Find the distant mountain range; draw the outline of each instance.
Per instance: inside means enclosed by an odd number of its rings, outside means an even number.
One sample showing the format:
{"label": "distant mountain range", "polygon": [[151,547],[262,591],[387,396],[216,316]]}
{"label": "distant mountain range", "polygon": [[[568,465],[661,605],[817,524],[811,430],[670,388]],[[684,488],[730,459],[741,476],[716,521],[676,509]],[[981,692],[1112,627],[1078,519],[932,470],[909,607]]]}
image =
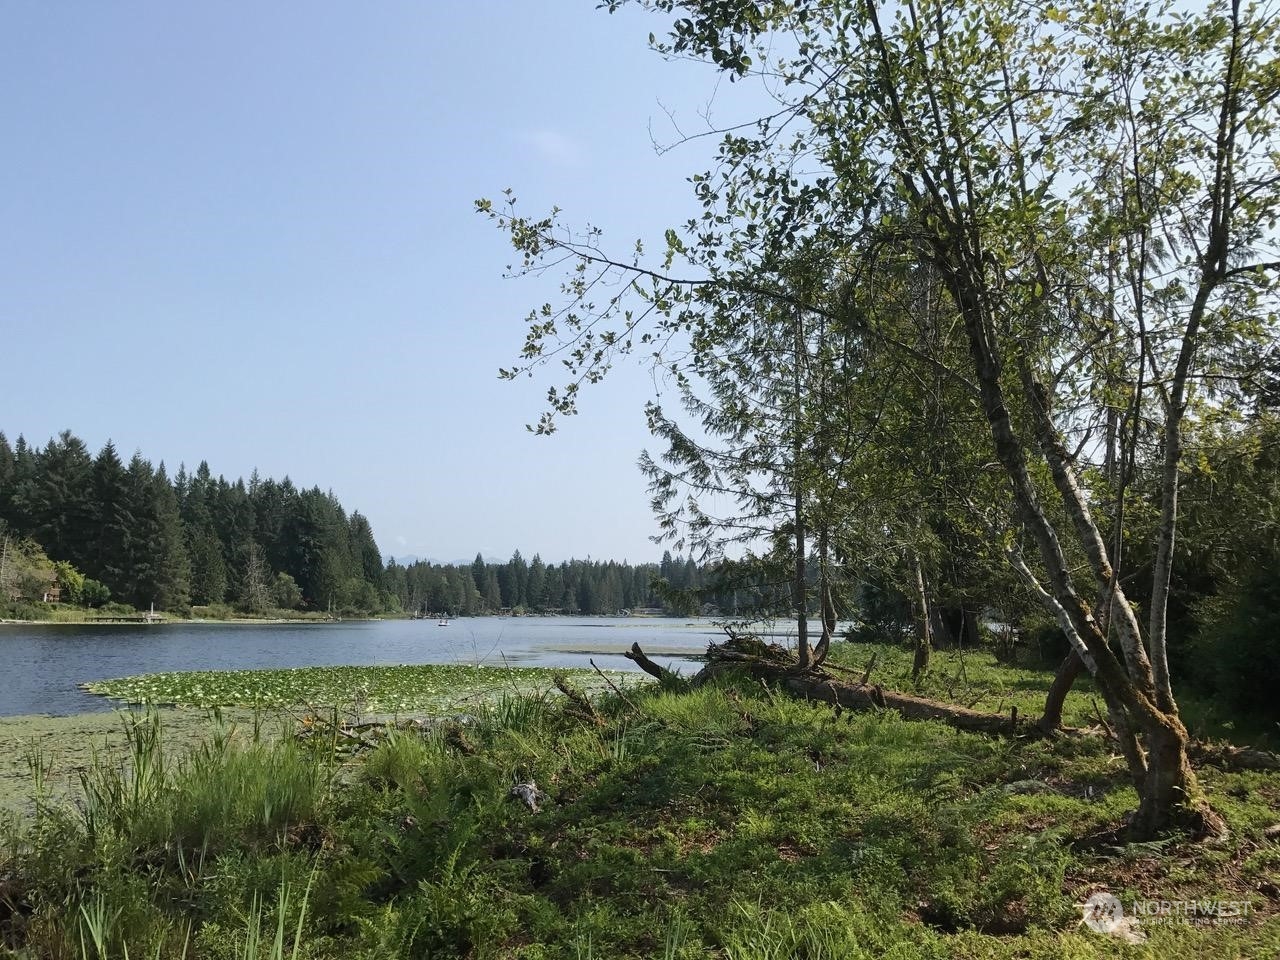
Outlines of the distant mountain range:
{"label": "distant mountain range", "polygon": [[[422,558],[416,555],[405,555],[392,558],[398,566],[409,566],[415,563],[422,562],[440,566],[468,566],[474,562],[474,556],[468,558],[443,561],[433,557]],[[483,554],[484,561],[489,564],[505,564],[509,558],[498,558]]]}

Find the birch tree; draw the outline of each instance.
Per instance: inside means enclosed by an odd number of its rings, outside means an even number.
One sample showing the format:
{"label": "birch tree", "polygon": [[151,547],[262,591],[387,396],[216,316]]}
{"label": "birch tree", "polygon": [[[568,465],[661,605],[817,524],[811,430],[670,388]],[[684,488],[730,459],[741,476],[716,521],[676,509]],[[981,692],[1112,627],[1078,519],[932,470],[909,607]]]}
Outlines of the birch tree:
{"label": "birch tree", "polygon": [[[651,0],[641,5],[669,19],[669,30],[653,43],[664,55],[702,58],[735,81],[762,83],[776,110],[723,133],[716,167],[692,178],[702,212],[666,238],[665,257],[611,257],[597,231],[568,232],[556,212],[538,219],[482,200],[478,206],[511,235],[525,273],[570,261],[562,305],[535,309],[516,376],[556,357],[565,361],[571,380],[550,392],[541,431],[575,408],[579,388],[602,377],[620,354],[654,352],[685,335],[715,339],[737,302],[768,297],[787,309],[824,310],[776,282],[766,267],[803,242],[843,250],[841,286],[864,288],[886,272],[922,265],[935,273],[968,350],[960,364],[921,351],[870,302],[858,315],[859,332],[916,368],[936,371],[957,387],[983,420],[1003,495],[970,506],[1031,593],[1053,614],[1101,691],[1141,801],[1131,831],[1144,838],[1181,823],[1212,830],[1218,823],[1198,790],[1169,677],[1166,608],[1176,539],[1182,436],[1194,401],[1225,402],[1210,391],[1220,360],[1271,338],[1275,315],[1280,174],[1274,144],[1280,89],[1275,18],[1270,7],[1231,0],[1197,12],[1123,2],[1035,5],[1015,0],[797,0],[774,3]],[[1153,587],[1141,605],[1127,594],[1118,569],[1126,489],[1144,427],[1155,423],[1160,475]],[[1106,444],[1108,418],[1122,468],[1104,505],[1089,490],[1090,461]]]}

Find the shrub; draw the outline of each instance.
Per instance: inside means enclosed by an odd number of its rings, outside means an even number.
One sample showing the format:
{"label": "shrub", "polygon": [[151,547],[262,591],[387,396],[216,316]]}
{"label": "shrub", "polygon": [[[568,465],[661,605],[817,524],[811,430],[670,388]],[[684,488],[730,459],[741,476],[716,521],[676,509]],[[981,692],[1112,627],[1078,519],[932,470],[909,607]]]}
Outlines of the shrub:
{"label": "shrub", "polygon": [[205,619],[225,620],[233,618],[234,610],[230,605],[223,603],[216,603],[212,604],[192,606],[191,615],[196,618]]}
{"label": "shrub", "polygon": [[294,610],[301,607],[303,600],[303,596],[300,588],[292,576],[283,571],[278,573],[272,587],[272,598],[278,607],[287,610]]}
{"label": "shrub", "polygon": [[1270,569],[1259,569],[1232,594],[1207,601],[1201,607],[1199,628],[1195,641],[1196,659],[1211,675],[1218,695],[1235,710],[1268,720],[1280,720],[1280,703],[1274,695],[1274,678],[1280,674],[1280,581]]}
{"label": "shrub", "polygon": [[80,592],[80,602],[89,609],[103,606],[110,601],[111,591],[105,584],[91,578],[84,578]]}
{"label": "shrub", "polygon": [[1071,649],[1070,644],[1064,632],[1057,624],[1046,622],[1025,628],[1023,635],[1028,658],[1035,664],[1046,666],[1055,666],[1065,659]]}

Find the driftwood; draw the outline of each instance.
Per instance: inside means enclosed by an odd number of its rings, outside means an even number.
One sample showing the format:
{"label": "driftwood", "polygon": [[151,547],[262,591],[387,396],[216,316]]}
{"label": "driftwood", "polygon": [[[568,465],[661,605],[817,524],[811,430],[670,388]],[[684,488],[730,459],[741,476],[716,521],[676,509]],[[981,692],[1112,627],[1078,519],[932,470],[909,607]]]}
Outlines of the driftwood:
{"label": "driftwood", "polygon": [[585,694],[571,684],[563,673],[555,673],[553,677],[553,683],[567,699],[570,705],[568,711],[579,719],[599,727],[603,727],[605,722]]}
{"label": "driftwood", "polygon": [[589,658],[589,662],[596,672],[604,681],[616,696],[617,696],[633,710],[637,709],[635,704],[598,666],[593,659]]}
{"label": "driftwood", "polygon": [[[709,646],[707,663],[691,682],[697,686],[727,672],[742,672],[760,681],[766,688],[780,690],[798,698],[828,703],[850,710],[894,710],[907,719],[939,720],[962,730],[992,734],[1042,736],[1038,728],[1012,715],[992,714],[887,689],[868,682],[874,659],[863,673],[861,682],[842,682],[820,669],[801,670],[783,647],[751,637],[731,634],[726,642]],[[648,674],[663,682],[678,681],[677,675],[653,662],[643,651],[637,642],[624,654]]]}
{"label": "driftwood", "polygon": [[[875,662],[874,657],[859,682],[840,682],[820,668],[803,670],[779,647],[767,645],[757,639],[731,635],[728,641],[708,648],[707,663],[692,681],[694,687],[729,672],[745,673],[762,683],[767,691],[780,690],[798,698],[833,704],[840,708],[854,710],[892,710],[909,720],[937,720],[961,730],[992,735],[1035,737],[1107,735],[1107,728],[1059,728],[1049,731],[1035,721],[1019,717],[1015,706],[1008,715],[994,714],[887,689],[868,682]],[[1214,765],[1229,770],[1280,770],[1280,755],[1252,748],[1192,742],[1190,752],[1193,763]],[[658,679],[672,678],[676,675],[652,662],[636,643],[625,655]]]}
{"label": "driftwood", "polygon": [[806,671],[736,655],[711,661],[697,677],[695,684],[732,670],[742,671],[773,688],[799,698],[828,703],[852,710],[893,710],[908,719],[941,721],[962,730],[992,734],[1013,734],[1040,735],[1039,729],[1013,716],[987,713],[886,689],[877,684],[840,682],[820,671]]}
{"label": "driftwood", "polygon": [[679,678],[676,674],[652,661],[642,650],[639,643],[634,643],[629,651],[624,652],[624,656],[634,662],[646,673],[652,676],[661,682],[667,684],[679,682]]}
{"label": "driftwood", "polygon": [[1192,743],[1189,750],[1190,758],[1195,764],[1209,764],[1231,771],[1247,770],[1260,771],[1280,771],[1280,755],[1266,751],[1248,747],[1239,747],[1227,744],[1217,744],[1198,741]]}

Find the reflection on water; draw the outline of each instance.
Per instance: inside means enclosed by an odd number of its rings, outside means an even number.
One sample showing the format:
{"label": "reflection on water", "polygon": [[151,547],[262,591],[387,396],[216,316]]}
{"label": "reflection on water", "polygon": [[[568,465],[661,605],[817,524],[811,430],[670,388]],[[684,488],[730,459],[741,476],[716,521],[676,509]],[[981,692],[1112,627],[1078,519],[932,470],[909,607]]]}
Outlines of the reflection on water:
{"label": "reflection on water", "polygon": [[115,703],[82,692],[77,685],[87,681],[152,672],[296,667],[328,665],[389,665],[403,663],[484,663],[494,665],[588,667],[591,658],[603,669],[637,669],[621,653],[637,641],[659,662],[678,664],[703,652],[709,641],[723,634],[710,622],[666,619],[506,618],[459,618],[442,627],[433,620],[404,620],[317,624],[228,624],[184,623],[160,625],[0,625],[0,664],[5,672],[0,687],[0,715],[68,714],[117,708]]}

